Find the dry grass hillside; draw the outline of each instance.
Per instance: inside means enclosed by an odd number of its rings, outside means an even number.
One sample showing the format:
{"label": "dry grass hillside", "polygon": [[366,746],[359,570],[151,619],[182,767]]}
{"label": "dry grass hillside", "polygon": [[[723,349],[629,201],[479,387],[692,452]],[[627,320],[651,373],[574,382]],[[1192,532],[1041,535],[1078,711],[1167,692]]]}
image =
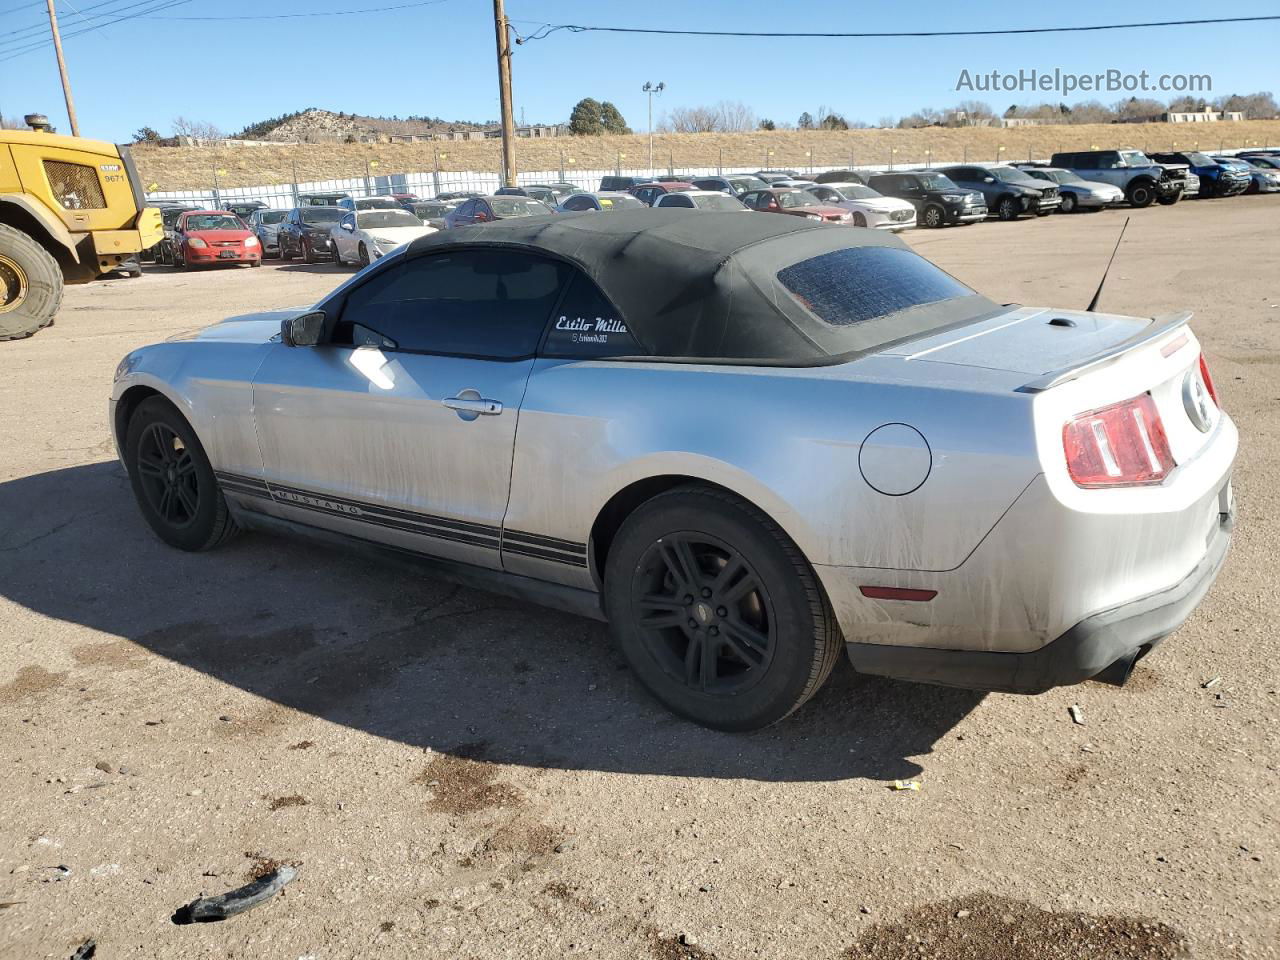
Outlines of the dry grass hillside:
{"label": "dry grass hillside", "polygon": [[[659,167],[788,167],[803,169],[809,166],[923,164],[931,160],[1021,160],[1046,157],[1056,150],[1119,147],[1159,150],[1179,148],[1208,150],[1280,143],[1280,119],[1194,126],[1162,124],[1089,125],[1010,128],[928,128],[913,130],[785,131],[732,134],[667,134],[654,137],[654,164]],[[407,144],[308,144],[236,148],[186,148],[136,147],[135,155],[143,180],[161,190],[199,189],[211,185],[215,169],[223,187],[283,184],[366,175],[366,162],[375,162],[374,174],[432,171],[437,156],[441,171],[495,171],[500,167],[498,140]],[[519,170],[557,170],[564,159],[565,169],[648,168],[648,138],[643,135],[517,141],[516,157]]]}

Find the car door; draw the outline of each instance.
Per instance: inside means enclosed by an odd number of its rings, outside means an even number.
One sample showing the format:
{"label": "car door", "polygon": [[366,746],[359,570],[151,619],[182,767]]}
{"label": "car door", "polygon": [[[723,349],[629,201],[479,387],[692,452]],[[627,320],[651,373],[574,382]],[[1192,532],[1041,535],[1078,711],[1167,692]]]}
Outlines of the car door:
{"label": "car door", "polygon": [[354,261],[358,254],[358,230],[356,217],[354,213],[347,213],[331,233],[335,249],[335,255],[342,260]]}
{"label": "car door", "polygon": [[1123,189],[1127,186],[1127,182],[1129,177],[1127,167],[1121,166],[1122,161],[1117,151],[1106,151],[1091,155],[1086,154],[1082,159],[1082,169],[1087,169],[1088,173],[1082,175],[1092,179],[1108,183]]}
{"label": "car door", "polygon": [[399,257],[347,292],[326,322],[325,342],[309,348],[273,344],[253,382],[254,417],[270,499],[265,508],[285,519],[424,554],[492,568],[500,568],[499,535],[508,499],[517,416],[538,344],[568,271],[565,264],[517,251],[457,250]]}

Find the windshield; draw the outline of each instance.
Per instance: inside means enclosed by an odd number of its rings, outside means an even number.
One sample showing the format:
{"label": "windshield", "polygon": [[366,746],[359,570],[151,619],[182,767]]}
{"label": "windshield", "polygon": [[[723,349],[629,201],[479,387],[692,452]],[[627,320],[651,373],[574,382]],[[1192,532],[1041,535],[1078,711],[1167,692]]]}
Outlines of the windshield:
{"label": "windshield", "polygon": [[850,185],[844,185],[834,188],[837,192],[847,200],[869,200],[881,198],[883,195],[869,187],[861,185],[852,184]]}
{"label": "windshield", "polygon": [[501,217],[520,217],[540,215],[553,212],[547,205],[535,200],[516,197],[495,197],[490,199],[490,203],[496,216]]}
{"label": "windshield", "polygon": [[357,225],[361,228],[388,228],[407,227],[416,228],[421,226],[420,221],[412,214],[404,210],[381,209],[360,211],[356,214]]}
{"label": "windshield", "polygon": [[738,199],[722,194],[718,194],[714,196],[701,196],[692,198],[696,207],[706,210],[716,210],[723,211],[732,210],[736,211],[747,209]]}
{"label": "windshield", "polygon": [[1122,161],[1130,166],[1147,166],[1152,165],[1152,161],[1141,151],[1129,150],[1131,151],[1119,151],[1119,156]]}
{"label": "windshield", "polygon": [[1083,183],[1083,179],[1073,172],[1066,170],[1052,170],[1047,172],[1047,176],[1056,182],[1061,184],[1072,183]]}
{"label": "windshield", "polygon": [[638,198],[628,195],[613,197],[597,196],[597,200],[602,211],[614,211],[622,209],[632,209],[646,206]]}
{"label": "windshield", "polygon": [[925,190],[934,191],[956,191],[960,189],[949,177],[941,174],[930,174],[919,176],[919,181]]}
{"label": "windshield", "polygon": [[344,209],[336,207],[306,207],[301,209],[301,218],[304,223],[316,223],[335,222],[341,219],[346,213]]}
{"label": "windshield", "polygon": [[446,216],[452,210],[456,208],[452,205],[440,204],[415,204],[413,209],[417,216],[423,218],[438,218]]}
{"label": "windshield", "polygon": [[1197,152],[1188,152],[1185,155],[1190,163],[1195,166],[1211,166],[1216,162],[1203,153]]}
{"label": "windshield", "polygon": [[189,216],[186,221],[185,230],[190,231],[217,230],[245,230],[245,226],[239,218],[230,214],[206,214]]}
{"label": "windshield", "polygon": [[281,210],[274,211],[263,211],[260,215],[260,221],[265,224],[275,224],[283,222],[288,212]]}
{"label": "windshield", "polygon": [[795,208],[821,205],[817,199],[805,191],[792,190],[780,193],[777,196],[780,206],[784,209],[791,209]]}
{"label": "windshield", "polygon": [[1034,179],[1024,172],[1015,168],[1007,166],[989,167],[990,174],[998,179],[1006,181],[1025,181]]}
{"label": "windshield", "polygon": [[908,308],[961,297],[976,296],[975,292],[912,251],[893,247],[866,246],[845,248],[799,262],[778,272],[778,280],[805,308],[831,326],[846,326],[889,315]]}
{"label": "windshield", "polygon": [[388,198],[364,198],[355,201],[356,210],[385,209],[402,209],[401,205],[396,201]]}
{"label": "windshield", "polygon": [[733,188],[740,192],[759,189],[765,189],[768,185],[765,181],[757,177],[734,177],[727,180]]}

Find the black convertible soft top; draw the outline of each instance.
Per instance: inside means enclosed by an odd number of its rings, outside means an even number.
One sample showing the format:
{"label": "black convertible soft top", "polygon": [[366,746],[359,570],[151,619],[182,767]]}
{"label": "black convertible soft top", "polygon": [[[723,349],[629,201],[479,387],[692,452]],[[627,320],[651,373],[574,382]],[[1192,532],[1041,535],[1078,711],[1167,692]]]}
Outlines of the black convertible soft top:
{"label": "black convertible soft top", "polygon": [[440,232],[415,240],[406,252],[407,257],[455,248],[495,247],[540,252],[575,263],[599,285],[650,357],[804,365],[830,362],[990,314],[996,306],[913,253],[899,238],[873,229],[829,225],[789,215],[648,208],[607,213],[581,213],[507,219]]}

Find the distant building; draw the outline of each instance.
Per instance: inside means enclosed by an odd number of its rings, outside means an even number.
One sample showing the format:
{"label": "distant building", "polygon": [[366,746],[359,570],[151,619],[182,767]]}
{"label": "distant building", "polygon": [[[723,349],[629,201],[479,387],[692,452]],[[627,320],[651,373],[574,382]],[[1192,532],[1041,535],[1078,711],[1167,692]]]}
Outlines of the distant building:
{"label": "distant building", "polygon": [[1046,125],[1047,121],[1043,118],[1004,117],[999,121],[999,125],[1003,127],[1025,127]]}
{"label": "distant building", "polygon": [[1239,122],[1244,120],[1244,113],[1235,111],[1226,111],[1204,110],[1205,111],[1182,112],[1166,112],[1152,119],[1158,122],[1179,123],[1229,122]]}

